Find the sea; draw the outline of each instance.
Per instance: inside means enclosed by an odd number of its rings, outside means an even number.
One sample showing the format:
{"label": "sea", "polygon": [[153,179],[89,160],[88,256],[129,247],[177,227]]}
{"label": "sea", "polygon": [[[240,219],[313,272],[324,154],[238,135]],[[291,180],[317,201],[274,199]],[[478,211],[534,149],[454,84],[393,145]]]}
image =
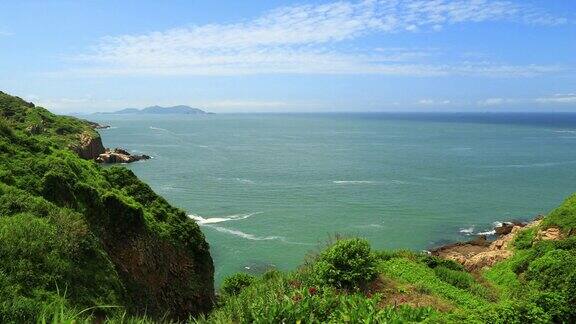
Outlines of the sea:
{"label": "sea", "polygon": [[172,204],[186,211],[190,218],[199,224],[209,243],[215,266],[216,283],[234,272],[260,273],[269,269],[292,270],[337,237],[357,236],[369,240],[375,249],[408,249],[419,251],[481,233],[490,234],[496,223],[511,220],[529,220],[554,208],[576,189],[576,114],[448,113],[340,113],[336,114],[218,114],[196,115],[91,115],[88,119],[112,126],[100,131],[105,147],[123,147],[133,153],[151,155],[153,159],[125,165]]}

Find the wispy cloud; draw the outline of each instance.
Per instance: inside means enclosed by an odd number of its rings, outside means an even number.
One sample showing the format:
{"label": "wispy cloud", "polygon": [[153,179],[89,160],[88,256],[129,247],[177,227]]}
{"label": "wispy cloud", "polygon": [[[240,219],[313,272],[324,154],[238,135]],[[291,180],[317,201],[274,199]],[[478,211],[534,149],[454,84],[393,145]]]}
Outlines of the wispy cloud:
{"label": "wispy cloud", "polygon": [[548,96],[543,97],[521,98],[501,98],[497,97],[484,99],[477,102],[478,105],[487,107],[492,106],[505,106],[527,104],[552,105],[576,105],[576,93],[567,93],[565,94],[556,94]]}
{"label": "wispy cloud", "polygon": [[83,67],[67,71],[75,74],[106,75],[227,75],[270,73],[352,74],[378,74],[432,76],[453,74],[491,76],[529,76],[558,71],[560,67],[534,65],[520,66],[487,62],[461,62],[451,65],[425,63],[421,60],[431,54],[426,51],[415,51],[403,49],[360,48],[353,46],[355,40],[370,34],[428,32],[439,31],[454,24],[500,21],[550,26],[567,23],[566,19],[549,14],[535,7],[510,1],[469,0],[367,0],[359,2],[336,2],[319,5],[305,5],[282,7],[267,13],[257,19],[231,24],[219,24],[197,25],[139,35],[126,35],[106,37],[85,53],[74,57]]}
{"label": "wispy cloud", "polygon": [[10,32],[5,30],[0,30],[0,37],[12,36],[14,34]]}

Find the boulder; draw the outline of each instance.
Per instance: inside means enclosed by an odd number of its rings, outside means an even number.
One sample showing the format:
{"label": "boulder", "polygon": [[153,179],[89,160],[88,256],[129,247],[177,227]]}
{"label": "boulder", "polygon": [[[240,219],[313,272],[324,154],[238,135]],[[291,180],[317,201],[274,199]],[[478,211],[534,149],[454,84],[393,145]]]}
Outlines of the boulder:
{"label": "boulder", "polygon": [[133,155],[124,149],[120,148],[116,148],[113,150],[107,150],[96,158],[96,161],[102,163],[130,163],[142,160],[146,160],[152,158],[147,155]]}

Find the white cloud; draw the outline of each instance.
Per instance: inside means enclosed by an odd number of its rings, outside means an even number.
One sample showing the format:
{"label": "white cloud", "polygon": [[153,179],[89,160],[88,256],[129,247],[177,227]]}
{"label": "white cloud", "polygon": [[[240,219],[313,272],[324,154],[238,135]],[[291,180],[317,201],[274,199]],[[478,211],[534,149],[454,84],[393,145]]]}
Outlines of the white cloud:
{"label": "white cloud", "polygon": [[68,113],[72,112],[77,113],[99,112],[114,111],[126,108],[141,108],[153,105],[172,106],[184,104],[216,112],[239,111],[268,111],[281,110],[287,108],[312,108],[322,106],[318,103],[306,102],[294,102],[271,100],[231,99],[207,101],[201,101],[195,100],[191,101],[185,100],[180,101],[176,100],[162,100],[151,102],[151,99],[133,99],[111,98],[103,99],[97,98],[91,95],[87,95],[78,97],[44,97],[33,94],[24,95],[25,100],[33,102],[37,105],[58,112]]}
{"label": "white cloud", "polygon": [[504,106],[526,104],[551,105],[565,105],[569,104],[576,105],[576,93],[569,93],[565,94],[556,94],[549,96],[544,97],[520,98],[489,98],[477,101],[478,106]]}
{"label": "white cloud", "polygon": [[552,96],[548,97],[538,98],[535,101],[539,103],[545,103],[566,104],[576,104],[576,93],[570,93],[568,94],[556,94]]}
{"label": "white cloud", "polygon": [[206,102],[200,104],[204,107],[211,108],[265,108],[277,108],[288,107],[294,104],[282,101],[270,101],[248,100],[222,100],[218,101]]}
{"label": "white cloud", "polygon": [[4,30],[0,30],[0,37],[4,37],[11,36],[14,34],[12,33]]}
{"label": "white cloud", "polygon": [[73,74],[102,75],[228,75],[270,73],[362,74],[372,73],[379,74],[428,76],[454,74],[490,76],[529,76],[556,71],[559,67],[539,66],[519,66],[481,62],[460,62],[456,65],[425,64],[418,59],[430,54],[423,52],[365,49],[344,50],[342,47],[365,35],[374,33],[429,32],[439,31],[453,24],[470,22],[505,21],[544,25],[553,25],[565,23],[565,19],[556,17],[530,6],[510,1],[468,0],[367,0],[359,2],[348,2],[342,1],[318,5],[305,5],[282,7],[267,13],[257,19],[231,24],[196,25],[140,35],[123,35],[104,38],[87,52],[73,58],[82,63],[82,67],[67,71]]}
{"label": "white cloud", "polygon": [[450,100],[445,99],[441,100],[433,99],[420,99],[422,100],[418,100],[417,103],[418,105],[429,106],[440,106],[451,105],[453,102]]}

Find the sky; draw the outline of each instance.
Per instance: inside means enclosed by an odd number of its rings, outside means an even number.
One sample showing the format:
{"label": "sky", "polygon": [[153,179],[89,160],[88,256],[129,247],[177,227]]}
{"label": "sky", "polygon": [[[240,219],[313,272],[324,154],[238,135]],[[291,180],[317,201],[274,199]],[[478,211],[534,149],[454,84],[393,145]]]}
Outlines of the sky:
{"label": "sky", "polygon": [[576,0],[376,0],[354,1],[201,1],[189,0],[167,1],[128,0],[120,1],[44,0],[1,0],[0,5],[0,90],[16,95],[59,113],[85,113],[160,105],[188,105],[216,112],[273,112],[452,111],[478,112],[493,111],[576,111]]}

